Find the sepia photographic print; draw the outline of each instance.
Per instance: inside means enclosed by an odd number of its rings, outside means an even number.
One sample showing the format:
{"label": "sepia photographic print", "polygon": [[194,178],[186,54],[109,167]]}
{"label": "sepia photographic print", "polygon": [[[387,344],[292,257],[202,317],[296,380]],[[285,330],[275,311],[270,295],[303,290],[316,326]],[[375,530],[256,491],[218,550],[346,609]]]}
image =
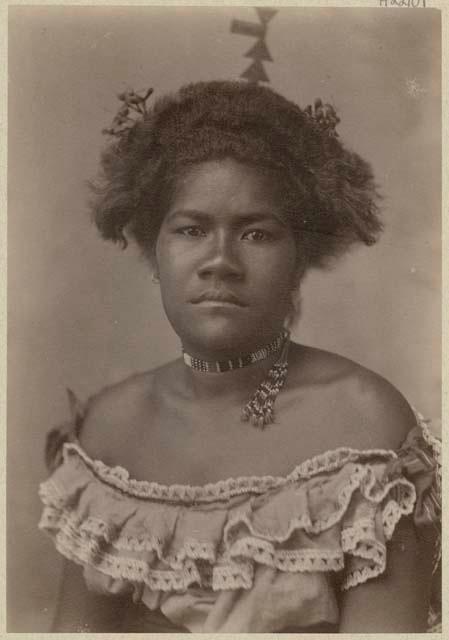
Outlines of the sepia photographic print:
{"label": "sepia photographic print", "polygon": [[7,632],[12,633],[441,633],[441,406],[442,12],[431,3],[387,0],[361,6],[207,6],[9,5],[8,10],[8,253]]}

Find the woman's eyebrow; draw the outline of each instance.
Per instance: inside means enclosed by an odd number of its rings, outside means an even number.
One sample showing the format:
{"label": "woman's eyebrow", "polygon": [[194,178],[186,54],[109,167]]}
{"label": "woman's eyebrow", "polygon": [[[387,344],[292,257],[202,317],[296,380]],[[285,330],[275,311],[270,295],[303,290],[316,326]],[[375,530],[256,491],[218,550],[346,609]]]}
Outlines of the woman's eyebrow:
{"label": "woman's eyebrow", "polygon": [[211,216],[205,212],[197,210],[191,209],[179,209],[169,212],[167,215],[167,221],[169,222],[177,218],[188,218],[196,221],[203,222],[209,220]]}
{"label": "woman's eyebrow", "polygon": [[[230,215],[233,224],[237,226],[244,226],[248,224],[253,224],[259,222],[272,222],[284,225],[285,223],[280,215],[266,211],[254,211],[241,213],[235,212]],[[206,212],[194,209],[179,209],[168,213],[167,217],[167,221],[170,222],[177,218],[187,218],[199,222],[207,222],[216,217]]]}
{"label": "woman's eyebrow", "polygon": [[241,214],[236,214],[235,219],[236,223],[243,226],[249,224],[253,224],[259,222],[269,222],[283,225],[284,223],[280,215],[270,212],[257,211]]}

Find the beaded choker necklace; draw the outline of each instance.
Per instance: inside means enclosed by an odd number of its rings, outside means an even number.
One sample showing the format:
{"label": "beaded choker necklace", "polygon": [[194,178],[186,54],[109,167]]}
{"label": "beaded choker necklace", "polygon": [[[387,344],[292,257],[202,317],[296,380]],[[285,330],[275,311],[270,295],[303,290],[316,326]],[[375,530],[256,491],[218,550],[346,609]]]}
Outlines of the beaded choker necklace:
{"label": "beaded choker necklace", "polygon": [[203,372],[221,373],[245,367],[257,362],[265,359],[279,350],[285,338],[283,331],[269,344],[253,352],[233,359],[218,361],[208,361],[193,357],[188,354],[183,350],[183,356],[185,364],[193,369]]}
{"label": "beaded choker necklace", "polygon": [[286,380],[288,368],[288,349],[291,335],[285,330],[279,335],[272,342],[258,350],[234,359],[219,361],[206,361],[191,356],[183,350],[183,358],[186,365],[195,370],[202,372],[208,372],[221,373],[242,368],[267,358],[280,350],[280,356],[269,371],[266,378],[262,381],[249,401],[242,410],[241,419],[250,422],[255,426],[262,429],[268,424],[274,422],[274,403]]}

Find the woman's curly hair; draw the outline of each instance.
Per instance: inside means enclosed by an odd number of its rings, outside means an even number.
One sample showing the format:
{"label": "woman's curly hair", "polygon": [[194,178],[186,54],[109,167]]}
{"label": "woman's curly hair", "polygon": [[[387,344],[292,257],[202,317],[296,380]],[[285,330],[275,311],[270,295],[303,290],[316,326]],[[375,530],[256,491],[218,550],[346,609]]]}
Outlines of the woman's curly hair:
{"label": "woman's curly hair", "polygon": [[382,228],[379,218],[379,197],[370,165],[358,155],[344,147],[333,129],[326,128],[308,109],[304,110],[267,87],[236,81],[213,81],[188,84],[175,94],[162,97],[134,124],[104,150],[101,160],[102,174],[92,188],[91,210],[96,224],[103,238],[127,244],[125,232],[135,239],[146,254],[152,254],[162,220],[170,203],[176,179],[185,168],[199,162],[229,157],[246,164],[268,170],[276,180],[282,195],[282,207],[308,267],[324,267],[355,243],[373,244]]}

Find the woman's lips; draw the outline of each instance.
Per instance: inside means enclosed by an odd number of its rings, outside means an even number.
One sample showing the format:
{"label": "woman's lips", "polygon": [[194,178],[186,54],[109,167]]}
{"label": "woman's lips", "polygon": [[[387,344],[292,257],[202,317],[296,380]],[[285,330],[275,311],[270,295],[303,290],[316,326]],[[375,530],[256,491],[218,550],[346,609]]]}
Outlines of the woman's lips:
{"label": "woman's lips", "polygon": [[209,308],[231,308],[242,307],[242,305],[239,305],[233,302],[222,300],[202,300],[201,302],[195,303],[197,306]]}
{"label": "woman's lips", "polygon": [[206,291],[191,300],[192,304],[197,304],[205,306],[215,307],[226,306],[236,306],[243,307],[247,305],[232,292],[216,291]]}

